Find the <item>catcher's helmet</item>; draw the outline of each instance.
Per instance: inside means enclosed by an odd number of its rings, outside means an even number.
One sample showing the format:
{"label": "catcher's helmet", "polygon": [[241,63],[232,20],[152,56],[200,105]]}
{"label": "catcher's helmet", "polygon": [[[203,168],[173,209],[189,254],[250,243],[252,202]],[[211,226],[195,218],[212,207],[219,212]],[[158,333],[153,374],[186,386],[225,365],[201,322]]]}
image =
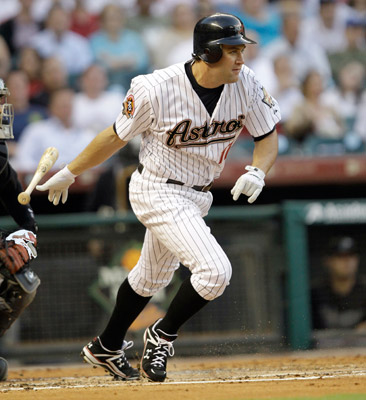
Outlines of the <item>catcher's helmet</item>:
{"label": "catcher's helmet", "polygon": [[3,80],[0,78],[0,139],[14,139],[13,132],[13,128],[14,112],[12,104],[7,103],[7,97],[10,93]]}
{"label": "catcher's helmet", "polygon": [[241,20],[237,17],[231,14],[217,13],[200,19],[197,23],[194,29],[194,48],[193,57],[198,58],[208,63],[214,63],[219,61],[222,56],[222,44],[232,45],[255,44],[256,42],[250,39],[245,36],[245,29]]}

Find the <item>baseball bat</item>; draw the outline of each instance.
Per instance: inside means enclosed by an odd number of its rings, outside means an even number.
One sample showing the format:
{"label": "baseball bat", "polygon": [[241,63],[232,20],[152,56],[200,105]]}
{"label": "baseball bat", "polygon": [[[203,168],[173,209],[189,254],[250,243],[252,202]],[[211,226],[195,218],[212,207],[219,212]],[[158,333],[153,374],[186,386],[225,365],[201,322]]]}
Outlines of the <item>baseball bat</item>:
{"label": "baseball bat", "polygon": [[30,200],[30,196],[35,187],[49,170],[50,170],[55,163],[59,155],[58,150],[54,147],[48,147],[44,152],[39,162],[35,173],[31,181],[25,191],[20,193],[18,196],[18,202],[23,205],[29,204]]}

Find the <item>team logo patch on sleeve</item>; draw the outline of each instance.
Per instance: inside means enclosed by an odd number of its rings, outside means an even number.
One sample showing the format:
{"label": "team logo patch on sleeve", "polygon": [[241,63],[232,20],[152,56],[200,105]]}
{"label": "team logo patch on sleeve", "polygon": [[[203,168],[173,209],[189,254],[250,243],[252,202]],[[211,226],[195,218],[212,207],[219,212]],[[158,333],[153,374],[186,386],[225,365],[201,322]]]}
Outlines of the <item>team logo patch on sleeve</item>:
{"label": "team logo patch on sleeve", "polygon": [[126,116],[128,118],[132,118],[134,114],[135,108],[135,104],[134,97],[131,93],[131,95],[129,95],[123,103],[123,107],[122,114]]}
{"label": "team logo patch on sleeve", "polygon": [[275,105],[272,97],[262,85],[263,96],[262,101],[266,104],[271,108]]}

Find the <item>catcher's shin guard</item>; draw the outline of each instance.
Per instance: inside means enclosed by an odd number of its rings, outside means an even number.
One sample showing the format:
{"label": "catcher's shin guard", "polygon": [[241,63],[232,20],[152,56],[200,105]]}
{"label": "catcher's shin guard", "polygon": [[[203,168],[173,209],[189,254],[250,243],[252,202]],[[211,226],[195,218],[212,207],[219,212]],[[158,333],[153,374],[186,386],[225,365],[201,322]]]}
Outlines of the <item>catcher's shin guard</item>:
{"label": "catcher's shin guard", "polygon": [[6,360],[4,358],[0,357],[0,381],[5,381],[7,379],[8,373],[8,364]]}
{"label": "catcher's shin guard", "polygon": [[[0,287],[0,337],[8,330],[13,323],[27,307],[31,304],[35,297],[38,284],[32,287],[33,291],[28,291],[29,287],[23,285],[21,286],[15,279],[4,279]],[[25,291],[22,286],[26,289]]]}

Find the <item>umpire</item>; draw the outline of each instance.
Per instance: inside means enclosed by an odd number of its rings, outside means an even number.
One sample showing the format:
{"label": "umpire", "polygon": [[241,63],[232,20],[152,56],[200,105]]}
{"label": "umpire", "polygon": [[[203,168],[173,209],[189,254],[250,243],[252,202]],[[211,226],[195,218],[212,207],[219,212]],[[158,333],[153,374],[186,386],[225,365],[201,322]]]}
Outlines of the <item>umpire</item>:
{"label": "umpire", "polygon": [[[6,140],[13,138],[13,106],[6,101],[9,92],[2,79],[0,79],[0,201],[5,212],[11,216],[19,227],[18,231],[10,232],[0,229],[0,338],[5,333],[24,310],[33,300],[40,282],[39,277],[29,268],[29,262],[37,256],[36,246],[37,242],[36,236],[37,227],[33,211],[29,205],[25,206],[18,203],[17,198],[19,193],[23,190],[16,173],[8,161],[8,152]],[[4,381],[7,377],[8,365],[6,360],[0,356],[0,380]]]}

